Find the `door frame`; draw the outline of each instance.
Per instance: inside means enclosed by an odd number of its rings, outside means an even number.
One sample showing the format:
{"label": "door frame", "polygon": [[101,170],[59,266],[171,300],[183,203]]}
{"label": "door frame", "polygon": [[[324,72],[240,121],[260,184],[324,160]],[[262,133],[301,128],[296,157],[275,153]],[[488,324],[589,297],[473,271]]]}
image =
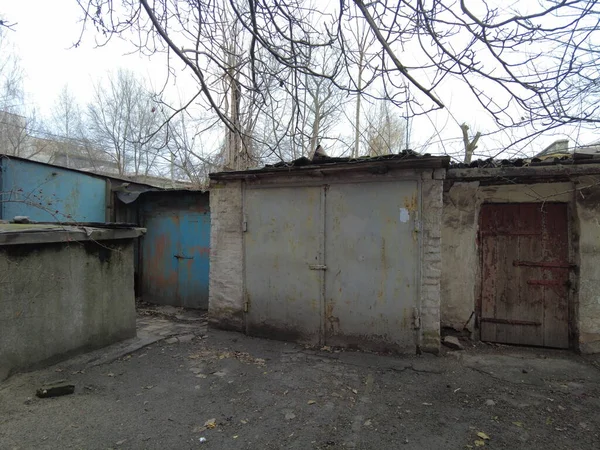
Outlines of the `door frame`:
{"label": "door frame", "polygon": [[[417,207],[417,215],[415,223],[418,229],[414,231],[417,241],[417,257],[415,278],[417,283],[415,305],[417,317],[414,318],[415,344],[417,354],[421,351],[422,344],[423,328],[421,324],[422,306],[421,296],[423,284],[423,215],[424,194],[422,172],[414,172],[409,174],[403,173],[387,173],[376,178],[371,174],[353,179],[347,179],[335,177],[319,178],[313,180],[309,179],[296,179],[284,182],[262,183],[258,180],[251,180],[245,179],[241,181],[242,227],[242,289],[244,306],[243,311],[243,330],[248,335],[248,309],[246,240],[245,223],[247,219],[247,212],[246,189],[273,189],[293,187],[320,187],[322,209],[319,232],[319,244],[320,260],[326,262],[326,255],[325,251],[326,243],[326,228],[327,190],[331,184],[352,184],[412,181],[416,182],[417,193],[416,197]],[[326,271],[322,271],[320,278],[320,299],[319,312],[320,318],[319,345],[326,345]]]}
{"label": "door frame", "polygon": [[[483,252],[481,231],[482,221],[482,209],[484,205],[505,205],[536,204],[543,205],[547,203],[557,203],[566,205],[567,237],[568,260],[573,266],[576,259],[576,250],[574,247],[573,231],[574,229],[573,202],[558,201],[538,202],[533,201],[529,202],[503,202],[483,201],[478,209],[476,241],[478,263],[477,268],[475,306],[475,323],[474,332],[476,340],[481,340],[481,325],[483,294]],[[578,266],[573,270],[569,269],[569,277],[570,287],[567,291],[567,304],[568,348],[572,349],[576,346],[577,338],[575,300],[576,293],[578,292]],[[505,345],[514,345],[512,344],[502,344]]]}

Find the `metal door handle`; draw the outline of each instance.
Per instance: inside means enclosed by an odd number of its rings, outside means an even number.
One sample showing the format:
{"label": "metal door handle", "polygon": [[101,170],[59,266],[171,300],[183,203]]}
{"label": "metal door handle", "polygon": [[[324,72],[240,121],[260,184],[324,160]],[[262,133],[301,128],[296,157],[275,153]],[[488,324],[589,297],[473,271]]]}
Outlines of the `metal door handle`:
{"label": "metal door handle", "polygon": [[180,259],[194,259],[194,257],[193,256],[189,257],[191,256],[177,255],[178,254],[174,255],[175,258]]}
{"label": "metal door handle", "polygon": [[327,270],[327,266],[325,265],[314,264],[310,264],[309,267],[310,270]]}

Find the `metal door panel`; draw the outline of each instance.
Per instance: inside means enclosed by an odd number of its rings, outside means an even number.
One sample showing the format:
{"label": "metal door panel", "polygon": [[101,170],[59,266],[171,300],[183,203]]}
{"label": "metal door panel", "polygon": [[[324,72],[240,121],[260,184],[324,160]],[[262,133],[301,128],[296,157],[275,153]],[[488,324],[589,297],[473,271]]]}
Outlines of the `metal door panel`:
{"label": "metal door panel", "polygon": [[208,303],[210,230],[210,216],[208,212],[201,213],[186,211],[181,211],[179,218],[179,252],[175,258],[178,262],[178,283],[176,296],[179,305],[191,308],[208,309]]}
{"label": "metal door panel", "polygon": [[418,305],[418,286],[419,237],[415,229],[419,210],[418,181],[330,185],[326,195],[325,247],[326,265],[325,342],[330,345],[351,346],[370,349],[395,349],[403,352],[416,350],[416,335],[414,324],[414,315]]}
{"label": "metal door panel", "polygon": [[142,294],[145,301],[152,303],[202,309],[208,309],[208,290],[210,239],[210,216],[207,199],[203,194],[167,193],[151,193],[144,198],[142,213],[143,226],[148,230],[141,241]]}
{"label": "metal door panel", "polygon": [[173,256],[179,252],[179,218],[170,211],[159,211],[145,217],[144,226],[147,230],[142,239],[142,290],[144,300],[150,303],[178,305],[176,301],[176,291],[178,283],[178,260]]}
{"label": "metal door panel", "polygon": [[248,303],[247,332],[253,335],[316,344],[321,341],[322,293],[323,274],[322,267],[322,187],[291,187],[285,188],[245,189],[244,214],[246,224],[245,243],[246,299]]}

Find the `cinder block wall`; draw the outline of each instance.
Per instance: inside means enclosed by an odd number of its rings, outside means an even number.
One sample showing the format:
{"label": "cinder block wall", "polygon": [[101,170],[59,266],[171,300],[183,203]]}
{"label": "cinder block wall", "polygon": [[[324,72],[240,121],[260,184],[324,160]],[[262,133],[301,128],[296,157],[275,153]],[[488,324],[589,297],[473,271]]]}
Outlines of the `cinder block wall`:
{"label": "cinder block wall", "polygon": [[422,211],[423,217],[421,271],[420,303],[422,327],[421,344],[422,351],[438,353],[440,345],[440,315],[442,264],[442,212],[443,180],[445,176],[445,169],[439,169],[432,172],[424,172],[422,178]]}
{"label": "cinder block wall", "polygon": [[209,276],[209,322],[216,327],[240,331],[244,330],[243,284],[244,280],[243,269],[244,260],[243,255],[243,236],[242,223],[243,219],[242,192],[242,181],[231,181],[226,183],[212,183],[211,188],[210,204],[211,212],[211,244]]}
{"label": "cinder block wall", "polygon": [[133,240],[83,242],[0,246],[0,381],[13,372],[39,367],[81,351],[102,347],[123,339],[135,336],[135,304],[133,280]]}

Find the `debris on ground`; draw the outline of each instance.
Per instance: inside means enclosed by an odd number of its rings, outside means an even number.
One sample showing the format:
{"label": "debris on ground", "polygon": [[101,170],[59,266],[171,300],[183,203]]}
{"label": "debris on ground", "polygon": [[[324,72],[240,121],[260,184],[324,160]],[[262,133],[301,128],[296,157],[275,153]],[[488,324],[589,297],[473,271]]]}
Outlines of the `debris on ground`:
{"label": "debris on ground", "polygon": [[189,359],[217,360],[229,359],[232,358],[245,363],[250,364],[254,364],[261,367],[266,365],[265,359],[252,357],[249,353],[236,351],[229,351],[220,353],[207,349],[202,351],[194,353],[189,355]]}
{"label": "debris on ground", "polygon": [[442,341],[444,345],[454,350],[462,350],[465,348],[464,347],[460,342],[458,338],[454,336],[445,336]]}
{"label": "debris on ground", "polygon": [[36,396],[40,398],[46,398],[55,397],[73,394],[75,389],[75,385],[67,383],[61,382],[57,382],[42,387],[36,390]]}

